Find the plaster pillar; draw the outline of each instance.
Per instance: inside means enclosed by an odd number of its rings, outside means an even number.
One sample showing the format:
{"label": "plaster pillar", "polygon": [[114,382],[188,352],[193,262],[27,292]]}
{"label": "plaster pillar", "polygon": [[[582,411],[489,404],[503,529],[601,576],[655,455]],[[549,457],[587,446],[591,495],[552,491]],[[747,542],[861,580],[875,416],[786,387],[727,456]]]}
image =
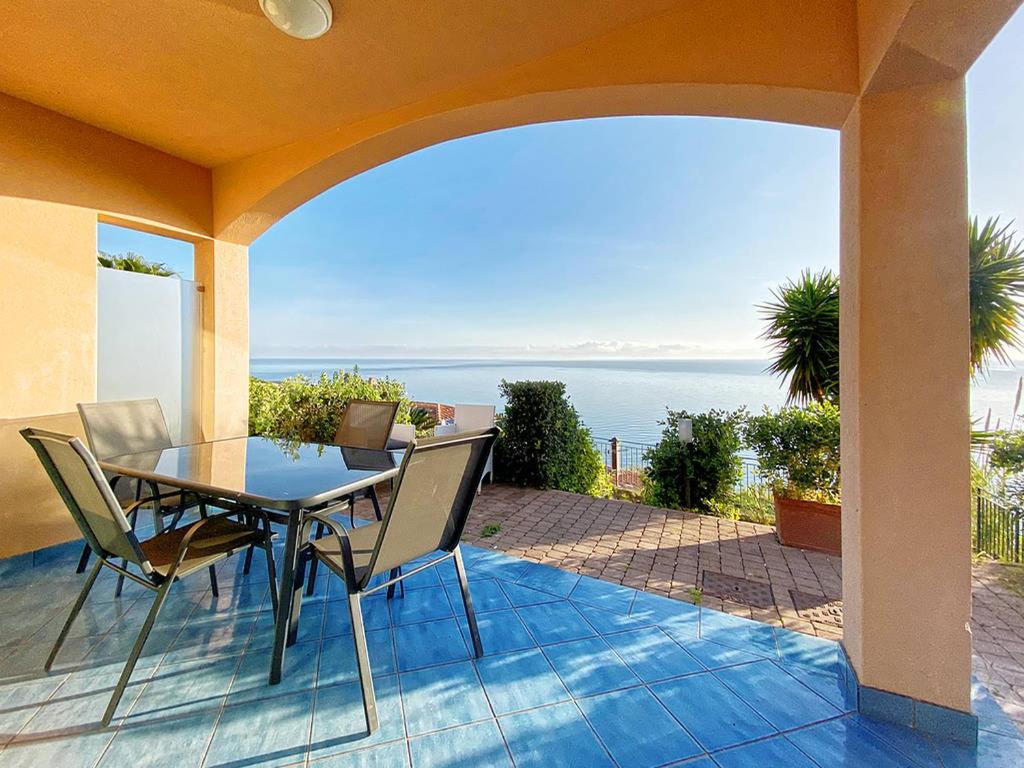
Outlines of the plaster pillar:
{"label": "plaster pillar", "polygon": [[951,79],[917,87],[862,96],[842,129],[841,373],[843,517],[844,643],[861,684],[963,711],[970,711],[971,645],[969,623],[971,608],[969,445],[969,318],[965,103],[963,79]]}
{"label": "plaster pillar", "polygon": [[206,240],[195,244],[195,278],[203,287],[201,428],[204,440],[242,436],[248,433],[249,322],[248,315],[248,247],[216,240]]}

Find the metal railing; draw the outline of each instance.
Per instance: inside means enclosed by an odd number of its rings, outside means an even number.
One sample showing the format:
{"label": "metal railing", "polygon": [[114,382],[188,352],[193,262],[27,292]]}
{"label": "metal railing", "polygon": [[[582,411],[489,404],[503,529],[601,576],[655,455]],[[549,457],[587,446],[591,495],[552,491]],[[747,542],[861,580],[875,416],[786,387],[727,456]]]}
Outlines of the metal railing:
{"label": "metal railing", "polygon": [[644,474],[649,467],[649,462],[645,457],[646,452],[655,446],[648,444],[620,440],[614,437],[609,439],[593,438],[593,443],[601,454],[606,468],[616,488],[635,490],[642,488]]}
{"label": "metal railing", "polygon": [[974,490],[972,541],[975,552],[982,553],[1003,561],[1014,563],[1024,563],[1024,514],[992,496],[982,488]]}
{"label": "metal railing", "polygon": [[[643,485],[644,473],[649,469],[650,463],[646,457],[647,452],[656,446],[649,444],[622,440],[614,438],[593,438],[593,443],[601,454],[606,468],[615,487],[630,490],[639,490]],[[741,468],[737,483],[737,488],[744,488],[764,484],[765,480],[755,457],[744,455],[740,455]]]}
{"label": "metal railing", "polygon": [[[1016,510],[1004,501],[999,500],[983,489],[977,488],[973,492],[972,515],[972,540],[974,551],[1010,563],[1024,563],[1024,511]],[[606,468],[616,488],[637,490],[642,489],[644,474],[651,466],[645,455],[654,445],[609,438],[593,438],[593,443],[601,454]],[[755,457],[741,454],[741,470],[736,487],[742,489],[765,484],[766,480]]]}
{"label": "metal railing", "polygon": [[741,489],[748,488],[754,486],[764,485],[767,481],[756,458],[749,456],[741,455],[741,472],[737,487]]}

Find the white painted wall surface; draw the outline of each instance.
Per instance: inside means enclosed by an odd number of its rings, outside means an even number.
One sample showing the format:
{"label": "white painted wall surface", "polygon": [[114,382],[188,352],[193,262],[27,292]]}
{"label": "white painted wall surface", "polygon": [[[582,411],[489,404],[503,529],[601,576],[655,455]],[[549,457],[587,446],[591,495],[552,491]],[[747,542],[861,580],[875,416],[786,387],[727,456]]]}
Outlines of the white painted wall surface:
{"label": "white painted wall surface", "polygon": [[159,399],[166,417],[171,438],[176,444],[199,440],[200,388],[201,295],[194,281],[98,268],[98,341],[97,398],[102,401],[155,397]]}

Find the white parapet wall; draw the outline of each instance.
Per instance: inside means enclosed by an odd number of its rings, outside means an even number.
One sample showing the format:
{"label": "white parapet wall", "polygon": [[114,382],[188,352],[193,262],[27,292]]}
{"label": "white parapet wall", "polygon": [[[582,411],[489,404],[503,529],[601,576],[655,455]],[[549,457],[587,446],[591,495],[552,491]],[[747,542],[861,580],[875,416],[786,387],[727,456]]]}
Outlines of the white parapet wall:
{"label": "white parapet wall", "polygon": [[156,397],[161,401],[172,440],[178,444],[199,440],[201,361],[200,347],[202,316],[201,294],[197,283],[173,277],[163,277],[104,268],[98,268],[98,319],[97,400],[104,401]]}

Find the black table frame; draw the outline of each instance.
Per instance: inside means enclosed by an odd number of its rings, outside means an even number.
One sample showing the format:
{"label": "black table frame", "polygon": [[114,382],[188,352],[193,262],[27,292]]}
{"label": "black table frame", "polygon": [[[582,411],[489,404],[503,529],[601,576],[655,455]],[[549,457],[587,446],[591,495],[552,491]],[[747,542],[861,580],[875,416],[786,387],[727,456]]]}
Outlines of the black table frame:
{"label": "black table frame", "polygon": [[305,497],[290,499],[280,499],[248,494],[128,466],[118,462],[122,457],[115,457],[100,462],[101,467],[109,472],[187,491],[214,506],[243,513],[254,508],[262,509],[276,523],[286,525],[286,537],[282,561],[277,564],[279,575],[279,613],[275,626],[275,638],[268,683],[275,685],[281,682],[286,647],[295,644],[298,626],[292,619],[298,614],[302,599],[302,584],[296,580],[302,547],[299,537],[307,513],[342,500],[357,492],[398,476],[400,462],[396,460],[394,468],[376,472],[358,480]]}

